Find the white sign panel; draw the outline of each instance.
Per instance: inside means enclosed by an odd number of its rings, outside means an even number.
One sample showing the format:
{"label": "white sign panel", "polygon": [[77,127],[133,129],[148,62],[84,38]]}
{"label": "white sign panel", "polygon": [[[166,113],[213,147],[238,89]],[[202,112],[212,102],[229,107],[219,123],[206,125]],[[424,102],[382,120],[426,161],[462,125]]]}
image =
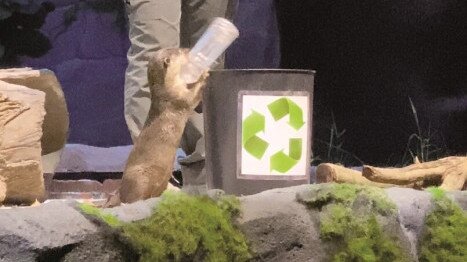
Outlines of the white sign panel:
{"label": "white sign panel", "polygon": [[241,130],[241,135],[239,143],[241,143],[241,154],[240,175],[245,176],[306,176],[309,163],[307,155],[309,143],[309,97],[305,95],[295,96],[251,95],[246,94],[242,96],[241,115],[242,115]]}

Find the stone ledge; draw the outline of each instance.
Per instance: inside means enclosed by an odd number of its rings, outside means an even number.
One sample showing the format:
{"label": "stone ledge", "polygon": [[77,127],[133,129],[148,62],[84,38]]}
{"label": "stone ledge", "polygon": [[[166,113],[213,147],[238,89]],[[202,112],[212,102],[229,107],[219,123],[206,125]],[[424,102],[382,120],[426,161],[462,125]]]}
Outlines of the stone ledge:
{"label": "stone ledge", "polygon": [[[322,261],[327,259],[327,249],[319,237],[318,222],[319,211],[313,211],[308,209],[296,200],[305,197],[311,188],[324,188],[326,184],[320,185],[307,185],[269,190],[258,194],[240,197],[243,212],[241,217],[238,221],[240,227],[245,233],[255,249],[260,254],[263,261]],[[102,237],[96,237],[96,233],[100,232],[99,227],[89,221],[75,209],[76,202],[53,201],[36,207],[0,209],[0,257],[0,261],[32,261],[42,254],[54,249],[63,251],[63,256],[72,249],[68,255],[73,258],[80,257],[89,261],[95,261],[91,251],[93,246],[104,246],[107,250],[99,250],[99,260],[109,251],[109,257],[115,258],[115,254],[120,254],[116,248],[106,243],[84,241],[84,239],[93,239],[93,241],[104,241]],[[411,189],[399,188],[390,188],[385,190],[390,200],[394,202],[398,210],[397,217],[393,222],[399,224],[402,233],[411,244],[408,248],[415,249],[423,226],[425,216],[432,207],[430,193]],[[143,219],[151,214],[151,210],[158,204],[160,198],[155,198],[104,210],[103,212],[110,213],[127,222]],[[467,192],[453,192],[447,194],[466,210]],[[218,195],[220,191],[211,191],[212,198]],[[74,252],[86,252],[87,255]]]}
{"label": "stone ledge", "polygon": [[43,252],[79,243],[84,240],[86,236],[97,231],[97,226],[88,220],[78,211],[74,208],[75,202],[57,201],[53,201],[34,207],[16,207],[8,209],[0,208],[0,261],[34,261]]}

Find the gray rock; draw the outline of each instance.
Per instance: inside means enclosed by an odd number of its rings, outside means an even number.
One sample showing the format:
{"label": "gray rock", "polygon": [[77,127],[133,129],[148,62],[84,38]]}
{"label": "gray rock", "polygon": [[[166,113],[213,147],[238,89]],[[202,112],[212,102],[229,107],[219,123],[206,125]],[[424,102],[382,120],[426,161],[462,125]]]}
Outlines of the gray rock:
{"label": "gray rock", "polygon": [[387,189],[386,190],[388,197],[397,205],[400,223],[402,228],[410,242],[412,255],[417,255],[418,240],[422,233],[425,218],[427,214],[431,209],[432,205],[430,193],[423,191],[405,188],[399,188],[396,187]]}
{"label": "gray rock", "polygon": [[297,191],[304,190],[310,185],[303,185],[294,187],[270,190],[254,195],[241,197],[243,215],[239,220],[241,230],[245,233],[253,248],[257,255],[254,260],[261,261],[322,261],[326,259],[326,253],[319,237],[318,225],[317,222],[310,213],[305,206],[297,202],[295,199]]}
{"label": "gray rock", "polygon": [[138,256],[122,242],[117,238],[117,234],[110,232],[99,232],[88,236],[85,240],[70,252],[65,255],[61,261],[66,262],[75,262],[79,261],[94,262],[115,262],[134,261],[138,261]]}
{"label": "gray rock", "polygon": [[[405,188],[394,187],[386,189],[388,196],[396,205],[398,209],[399,217],[401,226],[410,241],[412,254],[417,254],[418,241],[422,234],[424,227],[425,216],[432,210],[432,198],[429,192]],[[462,209],[467,210],[467,191],[453,191],[446,194],[458,204]]]}
{"label": "gray rock", "polygon": [[[261,261],[326,261],[330,250],[334,248],[332,243],[322,243],[319,238],[319,228],[320,212],[316,210],[308,210],[301,203],[314,201],[320,191],[330,186],[330,184],[320,184],[318,185],[306,185],[281,189],[276,189],[247,197],[248,200],[242,200],[244,216],[240,222],[249,239],[259,252]],[[377,219],[385,232],[390,232],[399,239],[399,245],[406,248],[407,252],[412,252],[412,256],[416,259],[416,238],[417,234],[407,230],[401,223],[403,221],[411,230],[420,233],[423,222],[424,214],[428,209],[425,204],[430,204],[430,197],[428,193],[411,189],[397,189],[388,190],[389,199],[397,203],[397,207],[403,209],[397,214],[378,215]],[[356,213],[366,212],[369,207],[369,200],[364,197],[358,197],[354,203],[353,209]],[[303,244],[308,250],[301,252],[297,247]],[[416,203],[420,200],[414,196],[427,200],[427,202]],[[415,209],[415,216],[411,217],[410,209]],[[287,224],[286,230],[282,231],[283,226],[282,221]],[[255,223],[249,222],[244,220],[255,221]]]}
{"label": "gray rock", "polygon": [[301,203],[306,203],[315,201],[317,196],[321,191],[326,189],[330,187],[332,184],[328,183],[325,183],[321,184],[305,186],[296,191],[296,200]]}
{"label": "gray rock", "polygon": [[74,208],[72,203],[67,203],[63,201],[54,201],[35,207],[20,207],[9,209],[0,209],[0,261],[4,262],[15,261],[34,261],[39,257],[42,252],[46,252],[50,250],[63,248],[65,246],[72,245],[83,241],[88,234],[96,232],[96,226],[86,219]]}
{"label": "gray rock", "polygon": [[119,206],[111,208],[104,209],[103,212],[106,213],[111,214],[115,216],[120,220],[124,222],[131,222],[143,219],[150,216],[154,208],[160,200],[160,198],[153,198],[139,201],[129,204],[123,204]]}
{"label": "gray rock", "polygon": [[452,198],[454,201],[458,203],[460,207],[464,210],[467,210],[467,191],[451,191],[453,192],[448,192],[448,196]]}

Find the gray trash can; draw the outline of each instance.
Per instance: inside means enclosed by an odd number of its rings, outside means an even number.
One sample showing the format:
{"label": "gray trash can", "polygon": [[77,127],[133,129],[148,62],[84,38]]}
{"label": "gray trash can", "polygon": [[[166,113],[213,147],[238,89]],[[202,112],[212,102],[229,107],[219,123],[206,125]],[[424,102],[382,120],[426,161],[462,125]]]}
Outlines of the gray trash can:
{"label": "gray trash can", "polygon": [[309,183],[311,150],[313,85],[314,81],[314,71],[302,70],[219,70],[211,72],[204,95],[203,106],[205,129],[206,153],[206,170],[208,187],[221,189],[230,194],[243,195],[253,194],[269,189]]}

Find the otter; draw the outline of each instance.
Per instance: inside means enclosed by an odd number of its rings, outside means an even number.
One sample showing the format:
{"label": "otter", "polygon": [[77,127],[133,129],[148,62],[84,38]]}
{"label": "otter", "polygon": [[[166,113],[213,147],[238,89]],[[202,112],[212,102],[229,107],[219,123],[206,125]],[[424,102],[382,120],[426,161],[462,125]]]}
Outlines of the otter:
{"label": "otter", "polygon": [[202,94],[208,75],[207,71],[194,84],[186,84],[180,77],[181,66],[187,62],[189,50],[178,48],[158,50],[150,60],[148,66],[148,78],[151,95],[151,104],[149,114],[144,127],[139,136],[136,140],[126,165],[118,195],[121,202],[128,203],[161,195],[167,187],[172,174],[175,157],[187,120],[202,99]]}

